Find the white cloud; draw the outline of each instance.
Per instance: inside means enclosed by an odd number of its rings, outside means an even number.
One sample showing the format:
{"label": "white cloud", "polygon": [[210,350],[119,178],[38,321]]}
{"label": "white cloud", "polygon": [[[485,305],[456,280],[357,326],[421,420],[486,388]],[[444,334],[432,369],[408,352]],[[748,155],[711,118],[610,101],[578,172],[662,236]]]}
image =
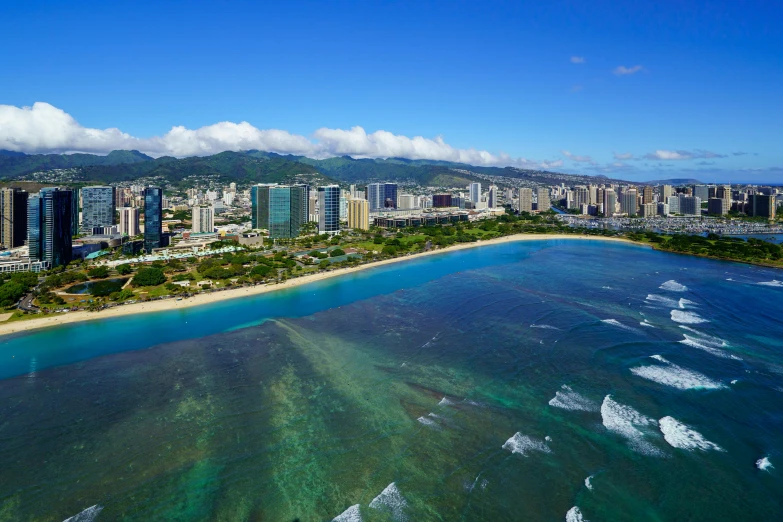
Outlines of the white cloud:
{"label": "white cloud", "polygon": [[636,65],[631,67],[620,66],[616,67],[613,71],[614,74],[620,76],[626,75],[630,75],[634,74],[643,70],[643,67],[640,65]]}
{"label": "white cloud", "polygon": [[584,57],[580,56],[571,56],[570,61],[575,64],[582,64],[586,61]]}
{"label": "white cloud", "polygon": [[566,150],[561,151],[562,155],[571,160],[577,162],[582,162],[594,164],[594,160],[589,156],[585,156],[575,155],[570,152]]}
{"label": "white cloud", "polygon": [[669,150],[657,150],[644,156],[645,159],[674,161],[698,159],[723,158],[727,156],[702,149],[697,149],[692,151],[682,150],[671,151]]}
{"label": "white cloud", "polygon": [[633,159],[633,154],[629,152],[627,153],[621,153],[613,152],[613,155],[615,159],[620,160],[628,160]]}
{"label": "white cloud", "polygon": [[311,138],[277,129],[260,130],[249,123],[222,122],[196,129],[176,126],[162,136],[147,138],[134,137],[115,128],[99,129],[83,127],[68,113],[47,103],[37,102],[31,107],[0,106],[0,149],[31,153],[46,153],[76,151],[103,154],[120,149],[135,149],[155,157],[165,155],[180,157],[209,155],[229,150],[234,151],[254,149],[319,158],[347,155],[359,158],[375,158],[398,157],[460,162],[481,166],[510,166],[533,169],[548,169],[562,167],[562,160],[540,162],[523,158],[513,158],[504,153],[494,154],[484,150],[454,148],[441,137],[427,138],[421,136],[409,137],[382,130],[368,133],[361,127],[357,126],[347,130],[325,128],[317,129]]}

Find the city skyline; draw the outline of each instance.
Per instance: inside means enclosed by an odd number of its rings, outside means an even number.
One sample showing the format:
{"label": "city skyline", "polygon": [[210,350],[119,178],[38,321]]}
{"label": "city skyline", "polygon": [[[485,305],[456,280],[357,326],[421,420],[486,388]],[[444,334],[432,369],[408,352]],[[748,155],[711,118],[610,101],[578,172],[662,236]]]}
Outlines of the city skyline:
{"label": "city skyline", "polygon": [[[82,151],[105,154],[114,149],[137,149],[152,155],[188,156],[251,148],[310,156],[396,157],[457,161],[474,165],[512,166],[599,175],[634,181],[692,177],[706,182],[767,183],[780,181],[783,163],[778,147],[781,110],[774,91],[782,72],[775,64],[782,37],[771,25],[781,15],[781,7],[764,3],[723,5],[719,11],[691,3],[631,9],[570,6],[563,17],[563,5],[535,6],[495,3],[492,10],[465,5],[457,11],[442,5],[343,4],[336,8],[315,5],[269,6],[235,5],[217,12],[207,7],[184,10],[155,5],[157,17],[148,17],[145,9],[83,4],[67,8],[45,3],[8,8],[8,29],[0,39],[9,47],[21,37],[22,20],[35,14],[41,37],[15,48],[5,69],[13,76],[0,99],[0,149],[33,153]],[[129,45],[131,28],[145,31],[145,45]],[[302,25],[303,38],[286,38],[283,33],[292,30],[291,19]],[[193,32],[213,30],[225,38],[190,39]],[[220,74],[202,74],[211,64],[220,64]],[[119,28],[107,22],[120,16],[129,23]],[[175,28],[163,22],[175,16],[182,21]],[[45,63],[46,77],[57,77],[57,82],[41,81]],[[126,68],[136,60],[145,66]]]}

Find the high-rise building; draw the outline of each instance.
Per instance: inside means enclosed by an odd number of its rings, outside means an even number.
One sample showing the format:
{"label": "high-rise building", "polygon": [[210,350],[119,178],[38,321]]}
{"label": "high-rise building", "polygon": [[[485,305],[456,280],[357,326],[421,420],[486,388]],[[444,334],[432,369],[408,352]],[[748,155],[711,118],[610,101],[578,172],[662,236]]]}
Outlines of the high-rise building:
{"label": "high-rise building", "polygon": [[549,211],[551,207],[549,188],[545,187],[537,187],[537,211],[542,212]]}
{"label": "high-rise building", "polygon": [[[302,224],[306,222],[303,205],[306,198],[307,190],[305,186],[299,185],[295,186],[273,185],[254,185],[251,190],[251,203],[252,207],[251,220],[253,228],[268,230],[269,238],[293,238],[299,235]],[[339,219],[339,187],[338,189],[338,215]]]}
{"label": "high-rise building", "polygon": [[728,214],[729,209],[730,205],[730,200],[721,198],[714,197],[709,199],[708,204],[708,210],[709,214],[718,215],[724,215]]}
{"label": "high-rise building", "polygon": [[144,248],[147,253],[151,253],[153,249],[162,247],[162,189],[158,187],[147,187],[142,193],[144,200]]}
{"label": "high-rise building", "polygon": [[650,186],[644,186],[642,192],[643,204],[649,204],[654,202],[653,195],[653,188]]}
{"label": "high-rise building", "polygon": [[474,203],[478,203],[481,199],[481,183],[474,182],[469,185],[469,197],[470,201]]}
{"label": "high-rise building", "polygon": [[212,207],[199,206],[192,208],[192,225],[191,229],[193,233],[210,233],[214,232],[214,211]]}
{"label": "high-rise building", "polygon": [[300,200],[301,220],[302,225],[310,220],[310,215],[315,209],[311,207],[311,201],[310,197],[312,188],[309,184],[303,183],[293,185],[294,187],[298,187],[302,190],[299,193]]}
{"label": "high-rise building", "polygon": [[92,234],[94,228],[110,227],[115,224],[115,214],[116,210],[115,201],[115,192],[112,186],[93,186],[81,188],[82,210],[81,229],[82,233]]}
{"label": "high-rise building", "polygon": [[673,190],[671,185],[661,185],[660,187],[660,191],[661,201],[665,203],[667,202],[668,198],[674,194]]}
{"label": "high-rise building", "polygon": [[398,197],[398,202],[397,209],[405,209],[407,210],[416,208],[416,198],[414,195],[406,194],[400,194]]}
{"label": "high-rise building", "polygon": [[[701,198],[696,196],[679,195],[679,213],[684,215],[697,216],[701,216]],[[706,190],[706,186],[704,186]]]}
{"label": "high-rise building", "polygon": [[692,194],[696,197],[700,198],[701,201],[707,201],[709,197],[709,186],[705,185],[694,185]]}
{"label": "high-rise building", "polygon": [[531,213],[532,211],[532,189],[528,188],[519,188],[519,211]]}
{"label": "high-rise building", "polygon": [[80,191],[77,187],[73,189],[70,189],[71,193],[71,207],[72,205],[71,214],[71,234],[72,236],[80,234],[80,210],[81,196]]}
{"label": "high-rise building", "polygon": [[443,208],[452,206],[452,194],[433,194],[432,208]]}
{"label": "high-rise building", "polygon": [[362,199],[350,199],[348,202],[348,227],[353,229],[364,230],[369,230],[369,201]]}
{"label": "high-rise building", "polygon": [[656,216],[657,212],[657,205],[652,202],[648,203],[643,203],[641,206],[641,216],[647,218]]}
{"label": "high-rise building", "polygon": [[368,185],[367,186],[367,200],[368,200],[371,212],[376,212],[388,208],[397,208],[397,183],[373,183]]}
{"label": "high-rise building", "polygon": [[590,205],[590,200],[589,195],[590,193],[587,187],[580,186],[574,188],[574,197],[573,208],[581,208],[582,205]]}
{"label": "high-rise building", "polygon": [[727,185],[722,186],[718,186],[716,189],[716,197],[724,199],[731,201],[731,187]]}
{"label": "high-rise building", "polygon": [[616,211],[617,196],[616,192],[612,189],[605,189],[604,193],[603,204],[603,212],[605,217],[611,217]]}
{"label": "high-rise building", "polygon": [[132,237],[136,236],[140,234],[139,219],[139,207],[123,207],[119,209],[120,218],[119,229],[120,234]]}
{"label": "high-rise building", "polygon": [[29,194],[21,189],[15,188],[0,188],[0,244],[7,249],[18,247],[23,245],[27,236],[27,211]]}
{"label": "high-rise building", "polygon": [[638,211],[637,204],[638,204],[637,197],[638,195],[636,189],[629,189],[624,191],[621,198],[621,212],[626,214],[629,216],[633,216],[637,215]]}
{"label": "high-rise building", "polygon": [[[330,185],[318,187],[319,223],[318,229],[320,234],[334,234],[339,233],[340,189],[338,185]],[[396,206],[396,185],[394,185],[394,203]]]}
{"label": "high-rise building", "polygon": [[758,194],[754,194],[749,197],[747,215],[754,217],[764,217],[770,219],[774,219],[776,214],[776,196],[772,195]]}
{"label": "high-rise building", "polygon": [[498,197],[498,187],[494,185],[490,185],[488,190],[488,194],[487,203],[488,208],[495,208],[499,206]]}
{"label": "high-rise building", "polygon": [[667,198],[666,202],[668,206],[669,214],[680,214],[679,197],[678,195],[672,195]]}
{"label": "high-rise building", "polygon": [[72,191],[55,188],[44,188],[36,195],[31,196],[28,200],[28,227],[27,238],[30,258],[40,261],[48,262],[50,267],[55,267],[68,264],[72,258],[72,214],[73,208],[72,201],[73,195]]}

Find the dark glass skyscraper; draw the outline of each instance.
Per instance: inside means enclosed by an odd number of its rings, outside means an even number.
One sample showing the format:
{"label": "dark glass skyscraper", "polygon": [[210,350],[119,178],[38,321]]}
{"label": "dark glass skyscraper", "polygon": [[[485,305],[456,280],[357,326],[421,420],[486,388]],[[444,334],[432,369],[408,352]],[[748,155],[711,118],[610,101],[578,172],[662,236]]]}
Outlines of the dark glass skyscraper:
{"label": "dark glass skyscraper", "polygon": [[82,208],[81,231],[87,234],[92,234],[95,228],[109,227],[115,224],[115,195],[113,187],[107,186],[94,186],[81,189]]}
{"label": "dark glass skyscraper", "polygon": [[7,249],[18,247],[23,245],[27,236],[28,193],[19,188],[2,188],[0,192],[0,244]]}
{"label": "dark glass skyscraper", "polygon": [[143,191],[144,203],[144,216],[145,220],[144,227],[144,248],[147,253],[151,253],[153,249],[161,247],[162,237],[162,189],[158,187],[148,187]]}
{"label": "dark glass skyscraper", "polygon": [[340,188],[336,185],[323,186],[318,188],[319,220],[319,225],[318,229],[321,234],[327,233],[332,234],[339,233],[340,228],[339,224],[340,206]]}
{"label": "dark glass skyscraper", "polygon": [[72,223],[73,193],[69,190],[65,190],[54,188],[43,188],[40,193],[29,198],[28,207],[28,242],[30,259],[48,262],[51,267],[55,267],[68,264],[72,258]]}
{"label": "dark glass skyscraper", "polygon": [[78,235],[80,232],[80,218],[79,220],[80,212],[79,206],[80,202],[80,190],[77,188],[73,189],[70,189],[72,194],[71,199],[71,236]]}
{"label": "dark glass skyscraper", "polygon": [[303,205],[306,204],[307,192],[306,186],[257,185],[252,187],[251,192],[252,213],[251,220],[253,228],[268,230],[270,238],[290,238],[299,236],[301,226],[305,221],[306,206],[303,210]]}
{"label": "dark glass skyscraper", "polygon": [[397,184],[393,183],[372,183],[367,186],[367,198],[371,212],[382,210],[386,208],[397,208]]}

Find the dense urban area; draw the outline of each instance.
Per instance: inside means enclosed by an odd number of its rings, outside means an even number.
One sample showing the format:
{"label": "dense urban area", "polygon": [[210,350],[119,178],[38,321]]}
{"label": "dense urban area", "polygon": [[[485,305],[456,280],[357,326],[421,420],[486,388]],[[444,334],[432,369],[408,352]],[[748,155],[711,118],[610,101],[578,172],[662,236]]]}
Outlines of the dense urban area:
{"label": "dense urban area", "polygon": [[480,169],[467,166],[433,167],[422,175],[378,181],[383,172],[374,161],[362,180],[362,164],[347,163],[351,175],[328,177],[346,166],[346,158],[319,171],[319,164],[299,172],[292,165],[308,165],[270,158],[286,168],[284,176],[267,176],[267,184],[244,180],[225,182],[225,176],[198,165],[184,166],[176,177],[145,175],[109,183],[90,183],[90,171],[78,168],[39,169],[4,181],[0,194],[0,279],[0,303],[6,310],[3,320],[16,320],[35,314],[98,309],[146,300],[183,297],[235,287],[274,283],[307,274],[517,233],[571,233],[617,235],[670,251],[776,266],[781,262],[781,248],[771,238],[783,229],[778,217],[783,209],[783,192],[776,187],[747,185],[710,185],[698,183],[642,184],[554,173]]}

